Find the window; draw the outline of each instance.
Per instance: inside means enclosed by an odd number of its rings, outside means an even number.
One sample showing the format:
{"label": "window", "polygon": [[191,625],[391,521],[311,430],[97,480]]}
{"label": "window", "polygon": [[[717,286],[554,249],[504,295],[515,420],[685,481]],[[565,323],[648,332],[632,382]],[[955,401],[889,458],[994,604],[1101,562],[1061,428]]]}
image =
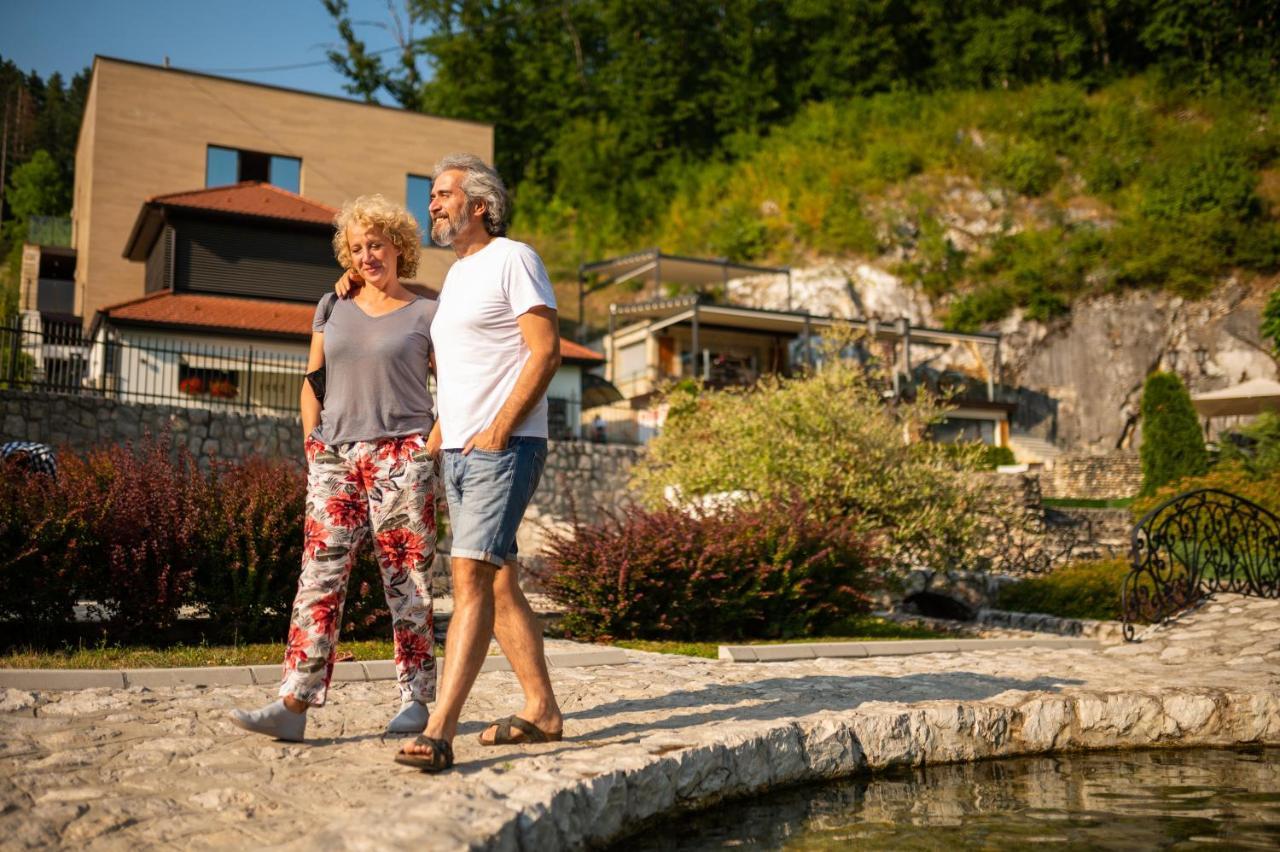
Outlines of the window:
{"label": "window", "polygon": [[423,231],[423,237],[424,243],[430,240],[430,217],[429,213],[431,188],[432,184],[431,178],[411,174],[407,176],[406,195],[406,207],[417,219]]}
{"label": "window", "polygon": [[996,445],[996,422],[992,420],[971,418],[950,417],[940,423],[932,424],[928,430],[931,438],[940,443],[975,442],[991,445]]}
{"label": "window", "polygon": [[300,178],[301,162],[300,158],[209,145],[207,149],[206,172],[206,188],[229,185],[244,181],[262,181],[296,193],[300,191]]}
{"label": "window", "polygon": [[235,400],[239,393],[239,375],[237,371],[231,371],[193,366],[184,362],[179,365],[178,380],[178,389],[181,395],[208,398],[225,401]]}

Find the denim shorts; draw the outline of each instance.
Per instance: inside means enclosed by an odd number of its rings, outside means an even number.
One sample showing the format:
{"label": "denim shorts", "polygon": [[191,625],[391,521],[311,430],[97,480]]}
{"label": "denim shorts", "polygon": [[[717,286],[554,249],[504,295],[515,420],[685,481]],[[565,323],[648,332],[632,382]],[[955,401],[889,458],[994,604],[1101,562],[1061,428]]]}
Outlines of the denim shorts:
{"label": "denim shorts", "polygon": [[459,449],[448,449],[443,452],[441,471],[448,503],[452,536],[451,556],[483,561],[499,567],[517,556],[516,533],[541,476],[547,455],[547,440],[543,438],[518,436],[510,438],[506,449],[495,451],[473,449],[467,456]]}

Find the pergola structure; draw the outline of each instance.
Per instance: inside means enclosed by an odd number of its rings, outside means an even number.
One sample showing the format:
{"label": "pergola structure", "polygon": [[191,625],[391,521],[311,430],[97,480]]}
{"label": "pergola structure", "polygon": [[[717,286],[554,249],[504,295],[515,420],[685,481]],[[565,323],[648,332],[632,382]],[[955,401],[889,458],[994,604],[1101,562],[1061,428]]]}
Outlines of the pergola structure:
{"label": "pergola structure", "polygon": [[1192,396],[1193,405],[1198,413],[1206,419],[1221,416],[1248,416],[1260,414],[1264,411],[1280,411],[1280,382],[1258,378],[1222,390],[1200,393]]}
{"label": "pergola structure", "polygon": [[[812,338],[837,325],[850,327],[865,334],[869,342],[889,344],[894,354],[894,389],[896,393],[900,379],[910,380],[912,373],[912,345],[949,346],[960,344],[976,355],[985,378],[987,402],[995,402],[995,389],[1000,380],[1000,334],[959,332],[914,326],[904,317],[886,323],[875,319],[858,320],[808,314],[804,312],[772,310],[711,303],[698,294],[684,297],[610,306],[609,329],[606,354],[613,382],[626,378],[617,374],[619,342],[623,340],[653,339],[678,326],[687,327],[690,339],[690,351],[697,357],[703,355],[702,335],[708,330],[773,336],[798,340],[802,349],[802,362],[813,363]],[[693,374],[706,379],[709,366],[705,359],[693,363]]]}
{"label": "pergola structure", "polygon": [[585,299],[590,294],[606,287],[632,281],[644,282],[654,297],[660,296],[662,283],[684,284],[699,293],[716,285],[724,286],[732,279],[763,275],[785,275],[787,279],[787,310],[791,311],[791,267],[769,267],[730,262],[723,258],[697,258],[663,253],[656,247],[641,252],[583,264],[579,268],[579,343],[585,336]]}

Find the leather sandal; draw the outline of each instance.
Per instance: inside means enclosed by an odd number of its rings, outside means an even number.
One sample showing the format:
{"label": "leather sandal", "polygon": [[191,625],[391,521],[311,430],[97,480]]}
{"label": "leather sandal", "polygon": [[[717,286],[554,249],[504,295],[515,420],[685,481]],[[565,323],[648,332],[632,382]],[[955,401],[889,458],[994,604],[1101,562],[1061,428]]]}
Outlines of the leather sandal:
{"label": "leather sandal", "polygon": [[454,755],[451,745],[447,740],[420,735],[412,743],[417,746],[429,746],[432,750],[430,755],[414,754],[408,753],[402,750],[396,753],[394,760],[399,764],[413,767],[425,772],[435,773],[450,769],[454,764]]}
{"label": "leather sandal", "polygon": [[487,746],[529,744],[556,742],[562,739],[562,731],[554,732],[546,732],[521,717],[512,715],[503,719],[492,722],[486,728],[496,725],[495,739],[491,742],[481,739],[481,743]]}

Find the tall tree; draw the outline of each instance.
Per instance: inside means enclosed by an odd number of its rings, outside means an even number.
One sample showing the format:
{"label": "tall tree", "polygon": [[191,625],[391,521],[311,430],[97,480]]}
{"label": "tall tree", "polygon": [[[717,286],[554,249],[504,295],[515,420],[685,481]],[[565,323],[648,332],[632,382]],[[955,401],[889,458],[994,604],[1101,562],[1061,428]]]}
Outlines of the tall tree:
{"label": "tall tree", "polygon": [[1165,371],[1151,374],[1146,381],[1141,402],[1142,441],[1140,452],[1143,474],[1142,495],[1150,495],[1164,485],[1185,477],[1203,474],[1209,465],[1202,433],[1189,394],[1177,375]]}

